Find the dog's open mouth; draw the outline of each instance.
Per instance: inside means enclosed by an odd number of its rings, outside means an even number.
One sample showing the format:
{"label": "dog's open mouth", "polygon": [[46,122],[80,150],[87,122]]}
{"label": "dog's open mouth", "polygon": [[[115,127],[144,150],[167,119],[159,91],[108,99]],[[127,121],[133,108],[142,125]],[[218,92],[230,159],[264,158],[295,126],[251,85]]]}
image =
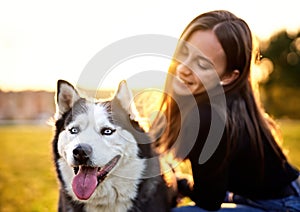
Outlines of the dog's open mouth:
{"label": "dog's open mouth", "polygon": [[118,155],[113,158],[106,164],[102,167],[95,167],[83,166],[75,167],[73,172],[77,175],[73,178],[72,187],[73,191],[78,198],[82,200],[86,200],[89,199],[97,187],[99,183],[101,183],[106,177],[111,170],[115,167],[119,160],[121,156],[122,155]]}

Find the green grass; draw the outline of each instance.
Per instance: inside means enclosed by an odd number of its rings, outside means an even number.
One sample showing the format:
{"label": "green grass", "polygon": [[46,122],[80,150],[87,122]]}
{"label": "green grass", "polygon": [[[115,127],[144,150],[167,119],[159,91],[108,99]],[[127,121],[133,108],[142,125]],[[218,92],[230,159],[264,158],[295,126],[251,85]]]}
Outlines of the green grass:
{"label": "green grass", "polygon": [[8,126],[4,127],[0,127],[0,140],[1,144],[0,165],[0,211],[56,211],[56,205],[58,197],[57,192],[57,184],[51,153],[51,143],[52,131],[51,127],[29,126]]}
{"label": "green grass", "polygon": [[300,120],[282,120],[278,122],[278,123],[280,127],[283,138],[283,148],[288,151],[287,152],[287,156],[291,163],[297,167],[299,170],[300,168]]}
{"label": "green grass", "polygon": [[[0,142],[1,146],[0,161],[0,211],[23,211],[57,211],[58,187],[51,152],[51,141],[53,133],[51,127],[31,126],[0,126]],[[288,121],[284,120],[279,122],[283,135],[285,141],[283,147],[289,150],[288,156],[291,162],[300,169],[300,121]]]}

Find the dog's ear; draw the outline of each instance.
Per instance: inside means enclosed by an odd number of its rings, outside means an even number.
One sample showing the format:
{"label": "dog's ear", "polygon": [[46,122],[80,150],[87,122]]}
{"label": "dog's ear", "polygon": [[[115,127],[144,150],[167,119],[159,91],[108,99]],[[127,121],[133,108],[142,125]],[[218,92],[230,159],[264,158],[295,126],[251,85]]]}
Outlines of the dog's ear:
{"label": "dog's ear", "polygon": [[120,103],[122,107],[122,108],[126,110],[130,116],[130,119],[133,120],[138,121],[139,117],[139,114],[137,110],[135,105],[134,100],[132,93],[129,88],[128,89],[127,82],[124,80],[119,83],[119,86],[114,98],[117,98]]}
{"label": "dog's ear", "polygon": [[57,84],[56,99],[57,110],[56,112],[57,118],[61,117],[62,115],[73,107],[74,102],[76,102],[80,97],[77,92],[73,85],[72,86],[69,82],[62,80],[58,80]]}

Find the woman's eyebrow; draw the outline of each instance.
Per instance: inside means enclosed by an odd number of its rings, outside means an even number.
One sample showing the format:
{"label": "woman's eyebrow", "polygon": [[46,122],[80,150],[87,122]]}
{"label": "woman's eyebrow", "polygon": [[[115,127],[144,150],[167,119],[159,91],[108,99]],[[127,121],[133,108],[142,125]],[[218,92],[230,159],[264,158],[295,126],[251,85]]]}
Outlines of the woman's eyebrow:
{"label": "woman's eyebrow", "polygon": [[212,64],[212,63],[209,58],[206,57],[205,54],[203,54],[201,50],[195,46],[189,43],[187,44],[185,43],[184,45],[183,43],[181,47],[184,47],[188,49],[188,51],[196,53],[196,56],[207,61]]}
{"label": "woman's eyebrow", "polygon": [[190,52],[192,52],[190,51],[194,52],[198,53],[196,54],[196,58],[197,60],[199,59],[203,60],[208,63],[214,68],[215,68],[215,66],[213,62],[208,58],[196,47],[189,43],[182,43],[179,47],[178,49],[180,53],[182,49],[185,49]]}

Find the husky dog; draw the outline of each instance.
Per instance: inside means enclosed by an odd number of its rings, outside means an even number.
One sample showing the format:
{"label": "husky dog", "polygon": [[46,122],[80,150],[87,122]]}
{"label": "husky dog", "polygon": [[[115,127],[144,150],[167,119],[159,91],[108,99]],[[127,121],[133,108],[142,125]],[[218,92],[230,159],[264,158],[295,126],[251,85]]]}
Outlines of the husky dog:
{"label": "husky dog", "polygon": [[59,211],[101,211],[114,212],[137,211],[168,211],[171,203],[168,193],[168,189],[159,173],[159,162],[151,148],[151,138],[142,130],[137,121],[136,109],[132,101],[132,95],[125,81],[121,82],[115,95],[111,100],[94,102],[80,97],[76,89],[67,81],[59,80],[57,84],[56,101],[57,110],[56,115],[56,130],[53,145],[54,160],[60,185],[59,202]]}

